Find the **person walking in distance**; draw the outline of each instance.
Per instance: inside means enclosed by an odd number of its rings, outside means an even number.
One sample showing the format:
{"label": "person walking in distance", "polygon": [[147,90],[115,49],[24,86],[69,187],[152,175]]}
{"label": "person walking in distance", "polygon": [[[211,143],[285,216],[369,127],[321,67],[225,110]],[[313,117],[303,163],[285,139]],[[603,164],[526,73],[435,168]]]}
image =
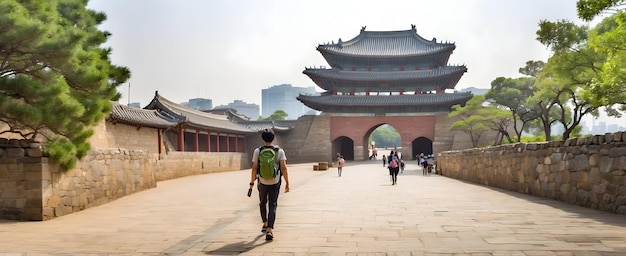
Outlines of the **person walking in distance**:
{"label": "person walking in distance", "polygon": [[384,168],[386,166],[387,158],[384,154],[382,157],[383,165]]}
{"label": "person walking in distance", "polygon": [[286,155],[283,149],[273,145],[273,141],[275,136],[271,130],[265,129],[261,134],[264,145],[254,150],[252,160],[252,165],[250,181],[250,189],[253,188],[255,180],[259,181],[257,185],[259,194],[260,205],[260,213],[263,224],[262,230],[266,235],[266,240],[273,240],[273,231],[276,218],[277,202],[282,181],[281,177],[284,177],[285,183],[285,193],[290,192],[288,170],[286,164]]}
{"label": "person walking in distance", "polygon": [[342,173],[342,169],[344,165],[345,161],[342,155],[340,155],[337,160],[338,172],[338,176],[341,177]]}
{"label": "person walking in distance", "polygon": [[390,179],[392,182],[393,184],[393,172],[391,166],[391,161],[394,154],[394,152],[392,151],[390,151],[389,156],[387,158],[387,167],[389,171]]}
{"label": "person walking in distance", "polygon": [[397,183],[397,177],[399,172],[400,166],[400,160],[398,156],[397,151],[392,157],[391,155],[391,160],[389,164],[391,172],[392,180],[392,185],[396,185]]}
{"label": "person walking in distance", "polygon": [[424,154],[422,153],[421,152],[418,156],[418,160],[419,164],[422,168],[423,174],[423,176],[427,176],[428,174],[428,163],[426,158]]}

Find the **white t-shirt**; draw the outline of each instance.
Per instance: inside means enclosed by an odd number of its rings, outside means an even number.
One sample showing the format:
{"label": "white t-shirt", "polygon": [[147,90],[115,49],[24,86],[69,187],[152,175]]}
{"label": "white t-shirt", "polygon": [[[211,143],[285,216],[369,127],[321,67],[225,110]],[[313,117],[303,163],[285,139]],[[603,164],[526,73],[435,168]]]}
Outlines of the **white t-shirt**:
{"label": "white t-shirt", "polygon": [[[261,184],[268,185],[272,185],[277,184],[279,181],[280,183],[281,175],[281,174],[277,175],[273,178],[265,178],[259,177],[259,181]],[[278,153],[276,157],[276,162],[275,164],[279,167],[281,159],[282,160],[287,160],[286,155],[283,149],[278,147],[279,146],[273,146],[279,149],[278,150],[277,154]],[[252,161],[254,165],[254,163],[258,163],[258,159],[260,150],[259,148],[256,148],[253,153]]]}

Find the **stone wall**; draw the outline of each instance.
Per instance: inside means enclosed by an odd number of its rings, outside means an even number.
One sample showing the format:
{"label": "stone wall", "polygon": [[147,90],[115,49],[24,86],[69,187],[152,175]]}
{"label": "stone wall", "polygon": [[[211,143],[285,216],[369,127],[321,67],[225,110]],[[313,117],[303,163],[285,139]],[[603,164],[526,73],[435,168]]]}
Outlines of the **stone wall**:
{"label": "stone wall", "polygon": [[63,171],[53,162],[48,163],[47,158],[42,158],[42,179],[41,183],[42,205],[41,220],[48,220],[92,207],[104,204],[119,198],[148,189],[156,187],[156,169],[158,165],[155,155],[149,155],[140,150],[108,149],[93,149],[80,161],[74,169],[67,171]]}
{"label": "stone wall", "polygon": [[[329,161],[333,159],[332,143],[330,141],[330,116],[322,115],[306,115],[299,118],[295,124],[294,129],[288,132],[276,132],[276,144],[282,147],[286,152],[288,163],[295,163],[314,162]],[[258,139],[250,140],[248,144],[258,141],[254,147],[260,146],[260,136],[256,136]]]}
{"label": "stone wall", "polygon": [[16,140],[0,139],[0,219],[28,219],[41,220],[42,198],[41,188],[43,184],[43,174],[45,166],[45,160],[41,158],[42,153],[39,144]]}
{"label": "stone wall", "polygon": [[166,154],[161,154],[156,162],[157,171],[156,176],[157,181],[161,181],[194,175],[222,172],[246,169],[251,167],[251,162],[252,156],[247,153],[225,152],[175,152],[173,151]]}
{"label": "stone wall", "polygon": [[248,153],[171,152],[167,154],[149,154],[141,150],[128,150],[116,148],[108,149],[92,149],[72,170],[62,171],[57,164],[42,156],[38,144],[34,144],[34,148],[23,148],[13,143],[10,147],[0,146],[0,219],[25,220],[48,220],[92,207],[104,204],[127,195],[155,187],[158,181],[172,179],[192,175],[226,171],[241,170],[245,159],[249,158]]}
{"label": "stone wall", "polygon": [[141,150],[149,154],[152,153],[159,153],[159,146],[158,139],[159,129],[147,127],[138,127],[124,124],[108,122],[101,122],[100,124],[94,127],[94,135],[90,138],[89,142],[92,148],[123,148],[137,150]]}
{"label": "stone wall", "polygon": [[442,152],[437,157],[437,171],[448,177],[503,189],[566,202],[572,204],[619,214],[626,214],[626,133],[621,132],[584,138],[574,138],[563,141],[557,141],[541,143],[519,143],[494,147]]}
{"label": "stone wall", "polygon": [[104,204],[127,195],[155,187],[157,182],[192,175],[239,170],[251,167],[251,155],[247,153],[223,152],[169,152],[158,154],[158,129],[103,122],[94,128],[95,134],[89,139],[92,148],[84,158],[79,161],[74,169],[62,172],[57,164],[42,155],[41,144],[10,138],[0,138],[0,219],[23,220],[48,220],[92,207]]}

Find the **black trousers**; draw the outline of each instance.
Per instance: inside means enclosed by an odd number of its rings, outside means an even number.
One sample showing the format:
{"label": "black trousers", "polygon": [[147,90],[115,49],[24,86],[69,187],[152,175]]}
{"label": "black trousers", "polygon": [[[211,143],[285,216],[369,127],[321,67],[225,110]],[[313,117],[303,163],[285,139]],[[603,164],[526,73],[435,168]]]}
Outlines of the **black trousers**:
{"label": "black trousers", "polygon": [[260,203],[260,212],[262,221],[268,223],[268,227],[273,229],[276,217],[277,203],[281,185],[281,182],[273,185],[265,185],[259,183],[258,187]]}

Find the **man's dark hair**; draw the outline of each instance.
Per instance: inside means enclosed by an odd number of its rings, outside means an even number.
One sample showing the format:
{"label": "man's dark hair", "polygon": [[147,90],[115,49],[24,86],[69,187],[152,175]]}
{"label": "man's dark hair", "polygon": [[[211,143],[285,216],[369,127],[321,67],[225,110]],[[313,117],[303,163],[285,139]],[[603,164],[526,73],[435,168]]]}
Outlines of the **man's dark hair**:
{"label": "man's dark hair", "polygon": [[261,136],[263,140],[263,141],[267,142],[271,142],[273,141],[275,137],[272,131],[268,129],[266,129],[262,132]]}

